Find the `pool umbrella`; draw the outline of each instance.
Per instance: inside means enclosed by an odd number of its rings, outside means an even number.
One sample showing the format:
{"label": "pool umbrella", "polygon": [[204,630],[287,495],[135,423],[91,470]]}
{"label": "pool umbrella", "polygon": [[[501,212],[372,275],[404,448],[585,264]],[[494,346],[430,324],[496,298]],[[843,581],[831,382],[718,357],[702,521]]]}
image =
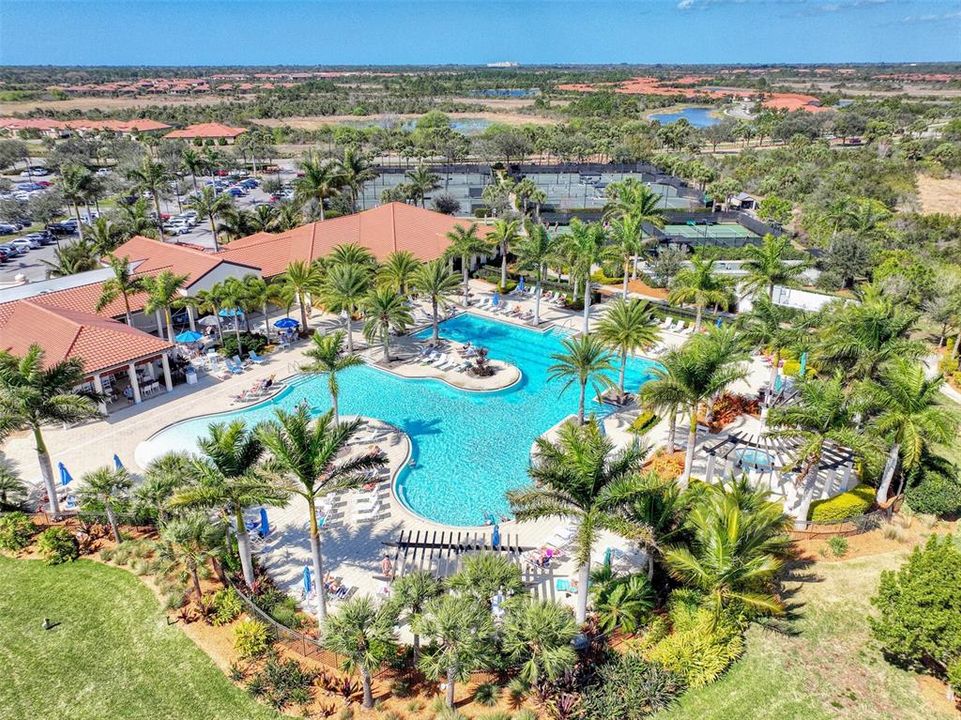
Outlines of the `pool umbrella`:
{"label": "pool umbrella", "polygon": [[74,480],[65,466],[61,461],[58,465],[60,475],[61,483],[64,487]]}
{"label": "pool umbrella", "polygon": [[499,525],[495,524],[492,531],[492,547],[499,548],[501,541]]}
{"label": "pool umbrella", "polygon": [[220,317],[227,318],[239,317],[243,318],[244,314],[241,310],[233,309],[229,309],[225,308],[220,310],[219,313]]}
{"label": "pool umbrella", "polygon": [[299,327],[299,321],[289,317],[285,317],[278,320],[274,323],[274,326],[281,329],[291,329]]}
{"label": "pool umbrella", "polygon": [[177,343],[186,344],[197,342],[203,338],[202,334],[195,331],[187,330],[176,335],[175,340]]}
{"label": "pool umbrella", "polygon": [[783,381],[782,377],[779,372],[775,378],[774,389],[775,393],[780,392],[783,386]]}
{"label": "pool umbrella", "polygon": [[499,292],[495,292],[493,295],[492,300],[492,305],[496,307],[497,306],[499,305],[500,301],[500,296]]}
{"label": "pool umbrella", "polygon": [[118,455],[114,453],[113,458],[116,470],[123,470],[124,468],[123,464]]}
{"label": "pool umbrella", "polygon": [[200,319],[196,322],[203,326],[217,326],[218,322],[217,318],[213,316],[206,316]]}
{"label": "pool umbrella", "polygon": [[311,593],[312,589],[311,572],[309,566],[304,565],[303,574],[303,584],[305,595],[309,595]]}
{"label": "pool umbrella", "polygon": [[521,276],[518,284],[517,287],[518,290],[523,291],[525,288],[525,280],[524,276]]}
{"label": "pool umbrella", "polygon": [[262,507],[259,511],[260,519],[260,533],[261,537],[267,537],[270,531],[270,527],[266,509]]}
{"label": "pool umbrella", "polygon": [[798,377],[803,378],[805,374],[807,361],[808,352],[803,352],[800,357],[800,365],[798,375]]}

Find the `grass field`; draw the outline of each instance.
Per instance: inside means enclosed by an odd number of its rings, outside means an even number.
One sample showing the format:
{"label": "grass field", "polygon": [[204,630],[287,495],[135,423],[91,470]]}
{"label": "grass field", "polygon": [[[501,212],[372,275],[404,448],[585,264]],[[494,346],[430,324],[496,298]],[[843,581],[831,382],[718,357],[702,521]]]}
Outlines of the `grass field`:
{"label": "grass field", "polygon": [[[169,625],[153,593],[129,572],[85,560],[53,568],[33,560],[16,560],[0,557],[0,706],[0,719],[61,718],[72,720],[194,720],[257,720],[280,717],[236,688],[179,627]],[[44,616],[59,624],[47,632],[41,627]]]}
{"label": "grass field", "polygon": [[921,677],[890,666],[870,644],[866,616],[882,570],[897,568],[907,555],[906,550],[837,562],[820,561],[801,581],[788,584],[797,591],[791,601],[799,604],[792,635],[784,635],[754,627],[749,633],[747,654],[716,684],[685,693],[678,705],[655,716],[655,720],[859,720],[947,720],[958,717],[933,683],[923,690]]}

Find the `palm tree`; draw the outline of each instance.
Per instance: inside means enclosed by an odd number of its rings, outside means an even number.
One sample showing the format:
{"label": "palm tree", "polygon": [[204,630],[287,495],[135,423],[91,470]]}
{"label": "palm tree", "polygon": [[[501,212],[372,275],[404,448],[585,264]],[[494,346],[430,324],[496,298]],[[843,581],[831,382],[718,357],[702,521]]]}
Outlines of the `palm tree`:
{"label": "palm tree", "polygon": [[676,545],[665,549],[664,557],[671,576],[701,593],[717,618],[731,605],[754,614],[769,615],[783,613],[783,606],[773,591],[772,585],[790,545],[785,532],[787,520],[778,504],[769,501],[766,491],[750,489],[746,481],[735,481],[727,484],[705,486],[701,497],[688,514],[686,523],[691,536],[689,545]]}
{"label": "palm tree", "polygon": [[27,496],[28,488],[19,475],[9,463],[5,462],[0,462],[0,509],[2,511],[19,509]]}
{"label": "palm tree", "polygon": [[[424,570],[415,570],[403,575],[393,583],[392,592],[392,601],[395,605],[404,615],[404,619],[414,630],[418,618],[422,615],[428,602],[443,593],[443,584],[429,572]],[[413,632],[413,655],[415,663],[419,660],[420,652],[420,636],[418,632]]]}
{"label": "palm tree", "polygon": [[210,313],[215,320],[218,331],[218,335],[222,341],[223,335],[223,329],[220,312],[223,306],[223,282],[216,283],[207,290],[200,290],[194,295],[183,298],[180,302],[182,305],[194,308],[198,314],[205,313]]}
{"label": "palm tree", "polygon": [[135,189],[139,192],[149,192],[153,198],[161,243],[165,240],[162,227],[162,215],[160,203],[161,195],[165,191],[170,180],[170,174],[163,163],[152,159],[149,155],[145,155],[142,159],[140,166],[131,169],[128,173],[129,179],[133,181]]}
{"label": "palm tree", "polygon": [[287,267],[281,278],[281,282],[296,299],[300,308],[302,332],[306,332],[308,328],[307,303],[307,296],[320,290],[322,275],[317,265],[304,260],[294,260]]}
{"label": "palm tree", "polygon": [[409,251],[394,251],[388,255],[378,274],[380,283],[389,287],[403,296],[407,296],[411,283],[421,265],[420,261]]}
{"label": "palm tree", "polygon": [[711,259],[704,259],[694,256],[691,260],[692,266],[681,269],[675,277],[668,298],[671,304],[694,304],[696,308],[695,332],[700,329],[704,309],[709,305],[727,306],[731,298],[726,282],[714,270],[715,261]]}
{"label": "palm tree", "polygon": [[432,338],[435,343],[439,340],[439,311],[448,307],[452,296],[456,291],[458,283],[456,275],[450,271],[447,263],[438,258],[418,267],[412,278],[412,283],[417,292],[429,299],[431,303],[432,324],[433,330]]}
{"label": "palm tree", "polygon": [[872,454],[872,439],[861,430],[857,418],[859,408],[848,392],[842,375],[837,373],[826,380],[815,378],[801,381],[796,400],[788,405],[772,408],[768,420],[775,430],[773,436],[797,443],[792,460],[797,466],[796,496],[790,510],[800,530],[805,527],[816,487],[820,462],[826,448],[832,443],[850,449],[857,459]]}
{"label": "palm tree", "polygon": [[224,312],[232,315],[238,354],[243,355],[243,347],[240,329],[240,321],[242,316],[246,318],[246,312],[250,303],[247,284],[235,277],[229,277],[221,283],[219,288],[215,285],[215,291],[219,298]]}
{"label": "palm tree", "polygon": [[118,545],[122,540],[116,514],[116,505],[124,499],[128,490],[132,487],[132,479],[126,469],[118,468],[102,467],[83,476],[83,486],[79,492],[81,505],[86,508],[93,507],[98,508],[102,507],[107,517],[115,541]]}
{"label": "palm tree", "polygon": [[276,486],[262,466],[265,447],[257,433],[248,429],[243,421],[238,419],[227,423],[214,423],[209,426],[207,436],[198,439],[197,444],[203,456],[193,462],[192,473],[197,482],[176,492],[167,505],[174,509],[182,507],[219,510],[226,525],[233,520],[244,579],[249,588],[254,586],[254,573],[249,536],[244,517],[244,509],[256,505],[283,507],[287,504],[288,493]]}
{"label": "palm tree", "polygon": [[165,524],[169,518],[168,502],[179,489],[193,483],[194,459],[188,453],[171,451],[151,461],[145,471],[143,482],[134,490],[134,508],[137,513],[146,513],[156,517],[160,525]]}
{"label": "palm tree", "polygon": [[410,190],[410,197],[414,200],[420,202],[421,207],[425,207],[426,196],[432,191],[441,187],[440,177],[432,172],[428,167],[422,164],[413,170],[406,173],[406,176]]}
{"label": "palm tree", "polygon": [[775,304],[766,296],[758,296],[753,302],[751,310],[738,316],[737,325],[742,337],[746,343],[769,352],[773,354],[767,397],[768,405],[773,400],[775,387],[783,353],[801,342],[805,336],[809,321],[803,317],[798,323],[796,319],[797,313],[791,309]]}
{"label": "palm tree", "polygon": [[168,341],[174,342],[174,333],[172,315],[172,309],[181,298],[179,292],[188,279],[188,275],[178,275],[168,270],[164,270],[155,276],[144,277],[144,288],[147,294],[144,310],[149,313],[161,311],[165,317]]}
{"label": "palm tree", "polygon": [[322,301],[330,312],[343,314],[348,350],[351,354],[354,350],[352,330],[352,317],[360,308],[369,288],[369,275],[362,266],[355,264],[341,264],[332,266],[328,271],[321,288]]}
{"label": "palm tree", "polygon": [[501,255],[501,289],[506,288],[507,280],[507,258],[513,244],[521,238],[519,220],[497,219],[487,237],[487,241],[497,246]]}
{"label": "palm tree", "polygon": [[247,302],[250,307],[256,307],[260,309],[264,316],[265,331],[268,342],[271,340],[270,305],[279,305],[283,303],[283,292],[279,284],[254,275],[246,275],[243,280]]}
{"label": "palm tree", "polygon": [[106,216],[101,216],[96,218],[90,223],[86,237],[95,249],[98,255],[104,255],[113,251],[123,240],[123,228],[113,222]]}
{"label": "palm tree", "polygon": [[478,236],[478,227],[476,223],[472,223],[466,228],[460,224],[446,234],[450,244],[445,252],[445,257],[449,258],[456,257],[460,258],[463,282],[464,306],[469,305],[469,263],[475,255],[485,254],[491,250],[491,244]]}
{"label": "palm tree", "polygon": [[359,152],[353,145],[344,149],[343,156],[336,160],[336,167],[344,189],[348,191],[350,208],[353,213],[357,211],[357,199],[365,184],[377,178],[378,174],[370,162],[370,158]]}
{"label": "palm tree", "polygon": [[201,579],[208,575],[208,564],[217,558],[223,543],[223,527],[211,522],[206,514],[198,511],[173,518],[161,528],[156,555],[160,565],[160,574],[167,577],[176,576],[185,581],[191,581],[198,598],[202,597]]}
{"label": "palm tree", "polygon": [[153,238],[156,234],[157,224],[149,215],[149,206],[145,198],[139,197],[132,202],[128,202],[123,199],[118,201],[117,207],[121,214],[120,224],[123,230],[124,237],[128,239],[136,235],[144,236]]}
{"label": "palm tree", "polygon": [[592,597],[597,616],[599,628],[605,633],[612,633],[618,630],[633,634],[641,627],[654,607],[655,597],[654,590],[648,578],[641,574],[622,576],[614,574],[611,563],[607,562],[597,571],[592,574]]}
{"label": "palm tree", "polygon": [[776,237],[769,234],[764,236],[760,246],[748,244],[745,248],[746,257],[740,267],[748,273],[742,281],[745,287],[754,290],[765,288],[767,297],[773,301],[773,294],[775,285],[785,286],[793,283],[808,267],[802,262],[787,264],[786,255],[791,243],[786,236]]}
{"label": "palm tree", "polygon": [[316,501],[329,494],[354,488],[365,482],[364,471],[383,465],[385,460],[381,454],[369,454],[337,460],[361,426],[360,420],[344,423],[334,423],[332,412],[325,413],[313,422],[307,408],[302,406],[291,413],[276,409],[275,419],[259,426],[257,432],[269,452],[276,467],[289,478],[290,482],[283,486],[286,491],[303,497],[307,501],[309,520],[311,549],[319,603],[319,620],[322,625],[327,614],[320,540]]}
{"label": "palm tree", "polygon": [[344,352],[344,331],[337,331],[327,335],[322,335],[315,333],[312,337],[312,346],[305,351],[304,355],[311,359],[311,363],[302,367],[303,371],[327,376],[329,390],[331,398],[334,423],[339,425],[339,412],[338,408],[339,386],[337,379],[338,373],[351,367],[362,365],[365,361],[358,355]]}
{"label": "palm tree", "polygon": [[664,208],[659,206],[662,200],[661,196],[643,183],[632,179],[619,183],[614,183],[614,188],[611,192],[612,197],[605,210],[605,218],[610,222],[615,243],[620,248],[625,261],[625,277],[623,291],[627,294],[627,271],[629,265],[632,270],[632,277],[636,277],[636,268],[631,261],[643,249],[644,224],[660,229],[665,225]]}
{"label": "palm tree", "polygon": [[534,325],[538,326],[540,322],[540,304],[542,293],[542,284],[550,261],[554,259],[556,251],[556,244],[545,226],[539,223],[527,223],[525,237],[522,238],[516,249],[519,267],[533,270],[535,274],[535,294]]}
{"label": "palm tree", "polygon": [[323,631],[323,644],[329,650],[345,657],[345,666],[348,671],[357,670],[360,674],[363,691],[363,709],[373,709],[372,676],[382,664],[396,653],[396,637],[394,627],[396,615],[390,603],[378,607],[368,595],[347,600],[339,611],[327,619]]}
{"label": "palm tree", "polygon": [[337,167],[332,163],[321,159],[314,153],[310,153],[299,163],[299,169],[302,174],[294,183],[294,194],[295,200],[302,208],[309,203],[316,203],[321,221],[325,220],[325,201],[339,194],[343,181]]}
{"label": "palm tree", "polygon": [[43,264],[49,267],[51,276],[62,277],[96,269],[99,266],[96,249],[90,242],[84,239],[79,239],[73,242],[62,245],[54,250],[54,262],[40,260]]}
{"label": "palm tree", "polygon": [[131,270],[129,257],[118,258],[112,255],[107,258],[110,267],[113,272],[113,277],[103,282],[101,294],[95,307],[97,312],[101,311],[118,297],[123,297],[126,325],[133,326],[129,299],[131,295],[143,292],[145,288],[144,278],[135,276]]}
{"label": "palm tree", "polygon": [[[250,235],[258,231],[253,211],[239,208],[229,201],[220,212],[220,222],[216,224],[218,232],[222,234],[225,239],[225,243]],[[219,195],[220,198],[230,196]]]}
{"label": "palm tree", "polygon": [[592,548],[603,529],[635,538],[642,538],[642,532],[624,521],[619,512],[643,491],[643,486],[636,475],[642,465],[646,450],[637,443],[615,453],[613,443],[599,431],[597,421],[591,420],[588,424],[581,426],[566,423],[561,426],[556,444],[542,437],[536,440],[536,457],[529,471],[534,487],[507,493],[513,513],[520,522],[551,517],[571,519],[578,525],[573,554],[578,567],[577,606],[576,619],[579,624],[585,622]]}
{"label": "palm tree", "polygon": [[222,215],[233,205],[229,195],[217,192],[213,186],[204,186],[201,190],[189,199],[186,205],[200,216],[206,218],[210,224],[210,228],[213,235],[215,252],[219,251],[219,240],[217,220]]}
{"label": "palm tree", "polygon": [[275,226],[279,212],[276,206],[265,203],[255,206],[249,216],[250,227],[253,232],[270,232]]}
{"label": "palm tree", "polygon": [[511,596],[523,591],[524,585],[519,566],[501,554],[493,552],[470,553],[463,558],[460,569],[453,575],[448,577],[445,582],[447,589],[457,594],[473,596],[478,602],[489,603],[492,596],[501,591]]}
{"label": "palm tree", "polygon": [[471,672],[486,667],[492,659],[494,627],[491,610],[471,596],[443,595],[429,601],[421,615],[415,619],[413,626],[418,632],[431,640],[431,649],[421,657],[419,665],[429,679],[436,680],[443,677],[446,682],[446,703],[448,708],[454,708],[455,682],[468,680]]}
{"label": "palm tree", "polygon": [[650,472],[643,475],[644,492],[625,509],[625,516],[628,522],[637,526],[644,531],[645,539],[640,543],[647,557],[647,578],[653,580],[656,560],[662,556],[664,544],[673,539],[683,532],[682,525],[688,511],[690,494],[682,492],[676,483],[670,480],[664,480],[658,473]]}
{"label": "palm tree", "polygon": [[43,425],[73,423],[99,416],[100,412],[95,400],[91,395],[76,393],[75,388],[83,384],[85,378],[82,361],[74,357],[45,366],[45,352],[39,344],[33,344],[22,358],[5,351],[0,351],[0,439],[12,432],[24,430],[32,432],[42,476],[48,496],[51,515],[57,517],[60,511],[50,456],[42,434]]}
{"label": "palm tree", "polygon": [[83,225],[79,209],[80,203],[84,201],[91,178],[91,172],[85,167],[78,164],[66,164],[61,167],[61,191],[64,197],[73,207],[75,214],[80,242],[84,241]]}
{"label": "palm tree", "polygon": [[197,174],[203,172],[207,166],[205,159],[193,148],[188,146],[184,148],[181,154],[181,167],[191,175],[194,191],[198,191],[197,178]]}
{"label": "palm tree", "polygon": [[642,232],[641,223],[635,216],[628,214],[610,221],[608,231],[613,245],[619,253],[623,261],[623,276],[622,297],[626,298],[628,293],[628,283],[633,259],[641,252],[642,246],[641,236]]}
{"label": "palm tree", "polygon": [[614,370],[610,355],[599,338],[592,335],[580,335],[566,338],[561,342],[565,352],[552,354],[551,358],[557,362],[548,368],[548,380],[566,379],[567,381],[562,389],[562,393],[576,381],[579,388],[579,395],[577,419],[580,426],[585,423],[585,405],[587,384],[591,384],[595,394],[599,394],[603,388],[611,384],[607,373]]}
{"label": "palm tree", "polygon": [[620,353],[620,365],[618,386],[621,397],[625,395],[625,372],[628,354],[651,347],[657,340],[660,335],[652,308],[648,302],[640,299],[629,299],[624,298],[613,302],[597,327],[597,337],[608,347]]}
{"label": "palm tree", "polygon": [[366,319],[363,330],[365,337],[370,343],[379,338],[383,348],[385,361],[390,363],[390,335],[392,331],[402,335],[413,322],[413,318],[406,303],[405,298],[390,288],[373,288],[362,302],[362,307],[366,315]]}
{"label": "palm tree", "polygon": [[583,282],[584,291],[583,333],[587,334],[589,330],[592,285],[590,277],[594,266],[600,264],[611,257],[611,248],[606,245],[607,239],[603,226],[595,223],[585,224],[575,217],[569,225],[570,232],[560,239],[561,253],[571,259],[571,276],[577,282]]}
{"label": "palm tree", "polygon": [[886,465],[877,492],[876,501],[881,503],[887,500],[890,484],[900,464],[902,473],[907,475],[918,466],[932,444],[947,443],[957,436],[959,416],[941,403],[940,392],[944,382],[943,376],[939,375],[929,379],[922,364],[903,357],[893,360],[890,366],[882,369],[878,380],[867,383],[864,389],[870,416],[869,431],[891,443]]}
{"label": "palm tree", "polygon": [[509,604],[501,633],[503,651],[515,664],[519,664],[519,677],[526,683],[536,686],[559,679],[574,666],[577,659],[572,643],[578,632],[578,625],[569,607],[555,601],[541,600],[525,595]]}
{"label": "palm tree", "polygon": [[355,265],[361,268],[367,272],[372,272],[376,270],[377,264],[377,260],[371,251],[366,247],[357,243],[341,243],[332,248],[331,252],[326,259],[328,264],[332,266],[337,265]]}

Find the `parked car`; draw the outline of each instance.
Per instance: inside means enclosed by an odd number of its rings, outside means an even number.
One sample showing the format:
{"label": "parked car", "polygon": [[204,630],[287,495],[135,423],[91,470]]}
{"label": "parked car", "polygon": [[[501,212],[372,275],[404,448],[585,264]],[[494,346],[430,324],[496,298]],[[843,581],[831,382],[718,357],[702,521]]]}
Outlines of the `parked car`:
{"label": "parked car", "polygon": [[18,248],[22,249],[25,253],[30,250],[39,248],[41,246],[38,240],[29,240],[24,237],[11,241],[11,244]]}
{"label": "parked car", "polygon": [[0,250],[4,251],[10,258],[18,257],[26,253],[26,250],[22,250],[11,243],[0,244]]}
{"label": "parked car", "polygon": [[11,224],[7,223],[0,223],[0,235],[7,235],[15,233],[18,229],[16,225]]}
{"label": "parked car", "polygon": [[56,222],[47,224],[45,229],[54,235],[68,235],[76,233],[77,230],[76,221],[69,222],[63,221],[65,222]]}

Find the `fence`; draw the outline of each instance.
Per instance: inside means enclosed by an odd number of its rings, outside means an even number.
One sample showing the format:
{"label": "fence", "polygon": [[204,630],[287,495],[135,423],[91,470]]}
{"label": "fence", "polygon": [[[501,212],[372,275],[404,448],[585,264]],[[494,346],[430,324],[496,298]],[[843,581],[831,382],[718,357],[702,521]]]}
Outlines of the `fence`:
{"label": "fence", "polygon": [[884,522],[892,518],[896,503],[891,503],[888,507],[874,511],[838,522],[824,522],[806,521],[803,528],[795,527],[791,532],[793,539],[804,539],[833,536],[842,536],[846,537],[858,535],[876,529]]}

